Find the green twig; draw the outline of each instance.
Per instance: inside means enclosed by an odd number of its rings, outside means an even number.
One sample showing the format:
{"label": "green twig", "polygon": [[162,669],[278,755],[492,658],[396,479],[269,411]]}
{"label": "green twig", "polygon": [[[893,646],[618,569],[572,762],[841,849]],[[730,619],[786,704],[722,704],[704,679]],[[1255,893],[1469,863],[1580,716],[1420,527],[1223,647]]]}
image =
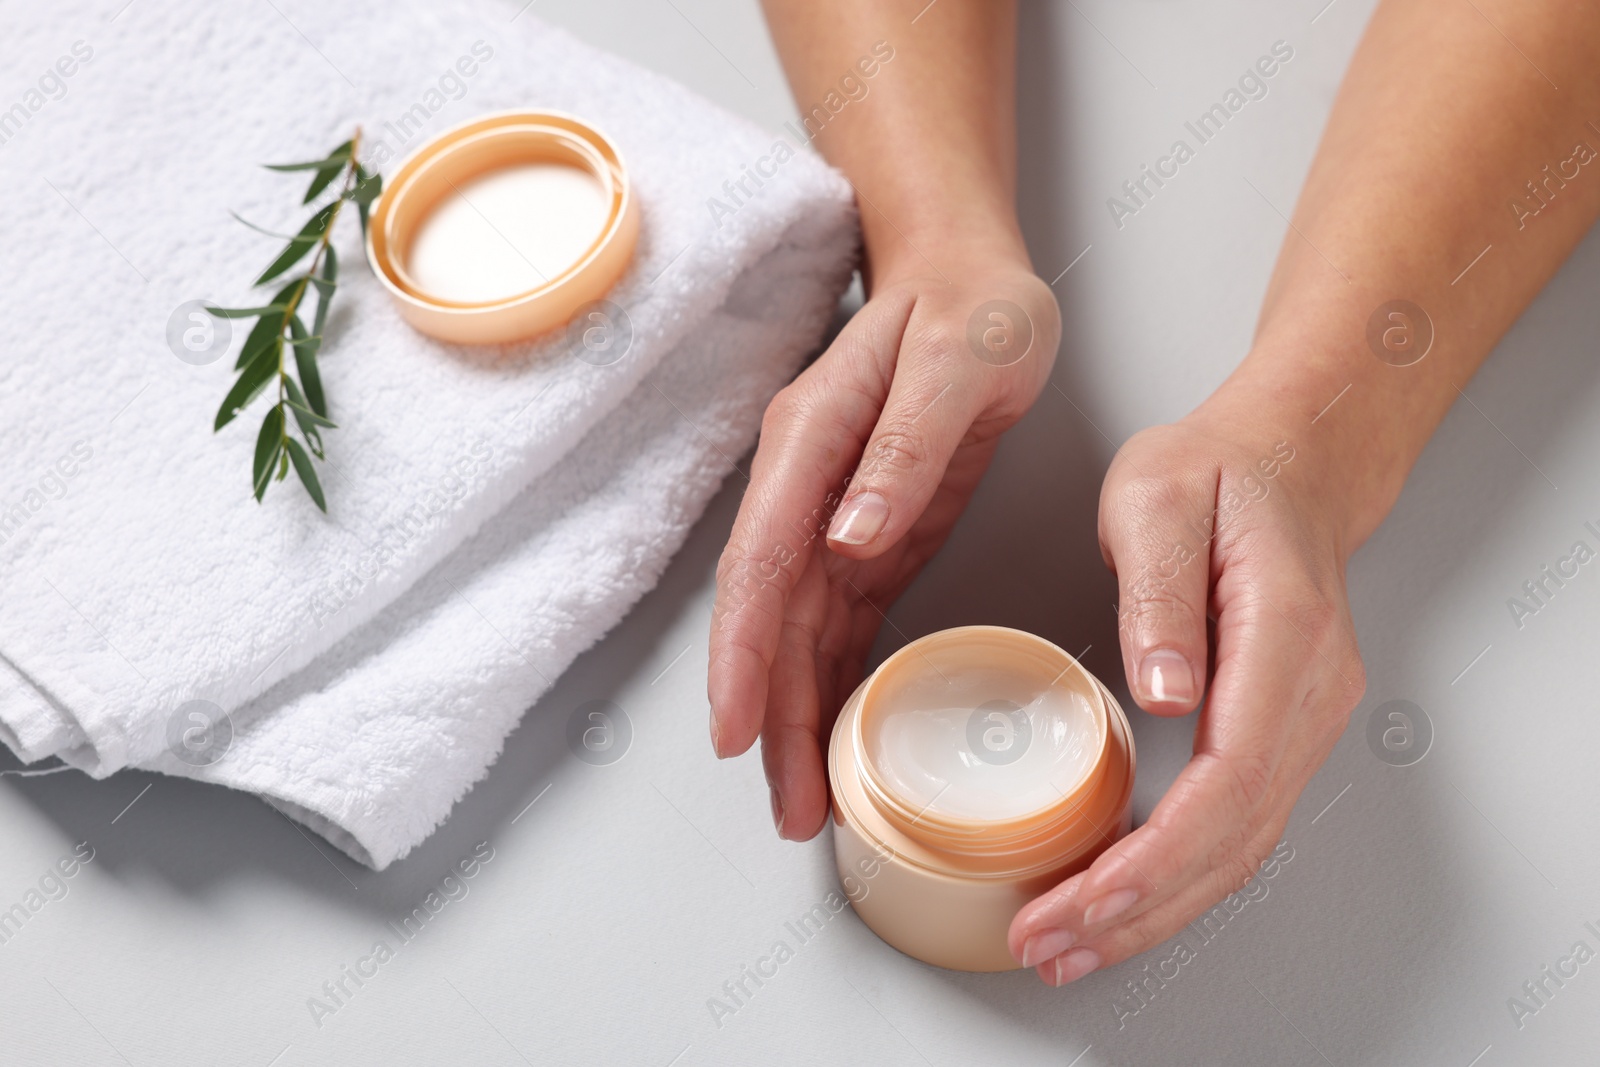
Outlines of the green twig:
{"label": "green twig", "polygon": [[[316,506],[326,511],[326,501],[310,456],[325,459],[320,430],[337,428],[328,415],[316,358],[321,346],[329,306],[337,285],[337,256],[331,242],[344,203],[355,202],[364,234],[369,205],[382,192],[381,176],[368,174],[358,161],[361,134],[358,128],[353,137],[318,161],[268,166],[277,172],[315,172],[302,202],[311,203],[342,174],[342,186],[334,199],[316,212],[256,280],[257,287],[277,278],[310,254],[310,262],[304,273],[287,284],[264,306],[239,309],[210,308],[212,314],[222,317],[258,319],[235,365],[240,374],[217,414],[213,428],[220,431],[276,377],[278,398],[266,415],[257,438],[253,467],[254,494],[259,503],[276,469],[276,480],[283,480],[292,466]],[[318,303],[312,331],[306,330],[297,313],[311,285],[318,289]],[[286,349],[293,351],[298,379],[288,370]],[[291,422],[299,429],[304,445],[290,433]]]}

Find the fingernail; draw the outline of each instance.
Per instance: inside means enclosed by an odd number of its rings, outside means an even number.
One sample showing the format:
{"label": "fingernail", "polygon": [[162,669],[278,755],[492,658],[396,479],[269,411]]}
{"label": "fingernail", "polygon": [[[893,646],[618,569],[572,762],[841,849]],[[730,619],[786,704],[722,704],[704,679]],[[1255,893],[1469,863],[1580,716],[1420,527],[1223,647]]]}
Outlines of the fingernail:
{"label": "fingernail", "polygon": [[828,539],[851,545],[865,544],[877,535],[883,528],[887,520],[889,507],[886,499],[878,493],[868,491],[853,497],[834,518],[829,530]]}
{"label": "fingernail", "polygon": [[1071,947],[1075,940],[1073,933],[1065,929],[1052,929],[1029,937],[1025,943],[1022,961],[1024,967],[1034,967],[1064,952]]}
{"label": "fingernail", "polygon": [[1092,903],[1084,910],[1084,925],[1095,925],[1109,920],[1125,912],[1137,900],[1137,894],[1134,890],[1125,888],[1108,893]]}
{"label": "fingernail", "polygon": [[1141,664],[1140,681],[1146,699],[1160,703],[1187,704],[1193,700],[1195,693],[1195,684],[1193,671],[1187,659],[1180,653],[1171,649],[1157,649],[1145,654]]}
{"label": "fingernail", "polygon": [[769,788],[773,820],[780,838],[784,837],[784,807],[779,793],[774,785]]}
{"label": "fingernail", "polygon": [[710,735],[714,752],[719,759],[721,758],[720,739],[719,726],[717,716],[713,710],[710,717]]}
{"label": "fingernail", "polygon": [[1088,949],[1077,949],[1055,958],[1055,985],[1060,986],[1075,981],[1098,968],[1101,962],[1098,954]]}

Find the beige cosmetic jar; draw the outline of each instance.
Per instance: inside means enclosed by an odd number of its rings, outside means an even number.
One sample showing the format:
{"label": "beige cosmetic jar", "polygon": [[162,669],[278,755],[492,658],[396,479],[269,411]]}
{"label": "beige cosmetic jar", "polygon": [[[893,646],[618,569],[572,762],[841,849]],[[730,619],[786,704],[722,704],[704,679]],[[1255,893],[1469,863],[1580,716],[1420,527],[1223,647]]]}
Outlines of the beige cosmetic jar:
{"label": "beige cosmetic jar", "polygon": [[1008,926],[1023,904],[1084,868],[1129,829],[1135,756],[1126,716],[1110,692],[1073,657],[1044,638],[1000,626],[966,626],[924,636],[893,653],[849,698],[835,724],[828,754],[835,850],[840,877],[858,915],[884,942],[921,961],[962,971],[1001,971],[1019,967],[1007,948]]}

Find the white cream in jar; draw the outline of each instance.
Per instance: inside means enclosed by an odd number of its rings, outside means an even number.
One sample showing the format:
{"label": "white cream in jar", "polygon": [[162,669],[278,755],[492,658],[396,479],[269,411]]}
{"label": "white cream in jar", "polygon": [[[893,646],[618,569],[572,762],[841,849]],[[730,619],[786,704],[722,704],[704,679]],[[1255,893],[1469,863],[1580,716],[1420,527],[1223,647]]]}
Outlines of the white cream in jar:
{"label": "white cream in jar", "polygon": [[983,666],[941,673],[935,669],[906,677],[903,683],[880,694],[878,712],[866,729],[869,756],[891,790],[913,806],[954,818],[992,820],[1019,817],[1053,804],[1079,784],[1100,742],[1092,706],[1080,689],[1054,685],[1040,686],[1038,681],[998,667]]}

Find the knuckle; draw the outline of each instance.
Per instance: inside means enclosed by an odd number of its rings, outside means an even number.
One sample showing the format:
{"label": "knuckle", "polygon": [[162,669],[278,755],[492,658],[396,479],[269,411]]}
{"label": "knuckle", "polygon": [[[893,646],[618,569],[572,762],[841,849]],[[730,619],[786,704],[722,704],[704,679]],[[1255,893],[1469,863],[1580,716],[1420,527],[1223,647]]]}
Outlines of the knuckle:
{"label": "knuckle", "polygon": [[1181,595],[1157,574],[1150,574],[1130,581],[1120,613],[1125,630],[1137,632],[1175,623],[1181,625],[1194,623],[1202,613],[1202,609]]}
{"label": "knuckle", "polygon": [[1059,338],[1061,331],[1062,315],[1059,302],[1052,287],[1037,276],[1030,276],[1027,281],[1027,296],[1032,297],[1023,301],[1024,305],[1030,308],[1029,313],[1037,332],[1047,340],[1053,342]]}
{"label": "knuckle", "polygon": [[[1216,517],[1213,498],[1203,471],[1186,468],[1159,473],[1137,473],[1128,478],[1107,478],[1100,502],[1099,530],[1101,541],[1154,558],[1172,557],[1186,563],[1199,558],[1209,558]],[[1151,471],[1151,462],[1145,461],[1145,470]]]}
{"label": "knuckle", "polygon": [[1353,653],[1348,657],[1344,671],[1349,683],[1345,687],[1345,698],[1343,702],[1346,716],[1359,704],[1365,695],[1368,681],[1367,672],[1363,661],[1358,653]]}
{"label": "knuckle", "polygon": [[869,446],[858,468],[861,479],[869,482],[896,479],[921,468],[928,462],[929,450],[928,443],[922,434],[908,425],[895,425],[880,432]]}
{"label": "knuckle", "polygon": [[918,361],[941,361],[951,359],[959,355],[966,345],[964,332],[946,318],[941,316],[933,319],[915,320],[908,326],[905,340],[902,346],[902,354]]}
{"label": "knuckle", "polygon": [[1272,780],[1272,768],[1264,757],[1253,754],[1227,756],[1210,755],[1208,758],[1218,765],[1217,771],[1224,776],[1224,782],[1229,791],[1229,798],[1235,810],[1241,813],[1253,812],[1266,796]]}
{"label": "knuckle", "polygon": [[1171,515],[1180,512],[1191,501],[1191,494],[1176,478],[1152,475],[1137,475],[1122,483],[1116,492],[1115,503],[1120,510],[1132,515]]}
{"label": "knuckle", "polygon": [[1155,560],[1147,557],[1130,565],[1125,564],[1118,572],[1120,598],[1129,605],[1145,601],[1158,602],[1175,597],[1174,584],[1182,575],[1185,568],[1201,560],[1202,556],[1183,542],[1175,542],[1168,548],[1151,553]]}
{"label": "knuckle", "polygon": [[764,590],[775,587],[781,588],[787,572],[777,555],[761,556],[746,552],[725,552],[719,561],[716,573],[716,584],[720,594],[718,600],[724,612],[737,609],[758,599]]}
{"label": "knuckle", "polygon": [[1316,592],[1309,591],[1292,597],[1276,605],[1276,613],[1269,607],[1268,614],[1281,614],[1284,621],[1317,647],[1324,647],[1325,639],[1337,631],[1344,615],[1330,599]]}
{"label": "knuckle", "polygon": [[1331,690],[1324,702],[1328,733],[1335,738],[1345,730],[1351,715],[1364,697],[1367,684],[1366,669],[1359,655],[1352,651],[1340,657],[1337,674],[1328,681]]}
{"label": "knuckle", "polygon": [[716,569],[716,583],[718,587],[732,592],[745,588],[751,581],[755,572],[756,562],[751,555],[735,552],[723,552]]}
{"label": "knuckle", "polygon": [[797,383],[791,383],[778,391],[766,407],[761,424],[761,435],[765,438],[779,433],[802,418],[805,404],[797,387]]}
{"label": "knuckle", "polygon": [[1248,897],[1250,884],[1260,874],[1261,864],[1271,849],[1252,843],[1241,842],[1239,847],[1232,848],[1226,855],[1219,857],[1212,870],[1211,895],[1216,902],[1222,902],[1244,892]]}
{"label": "knuckle", "polygon": [[1218,875],[1221,881],[1219,897],[1224,897],[1240,892],[1257,873],[1260,860],[1248,851],[1235,850],[1223,860],[1218,869]]}

